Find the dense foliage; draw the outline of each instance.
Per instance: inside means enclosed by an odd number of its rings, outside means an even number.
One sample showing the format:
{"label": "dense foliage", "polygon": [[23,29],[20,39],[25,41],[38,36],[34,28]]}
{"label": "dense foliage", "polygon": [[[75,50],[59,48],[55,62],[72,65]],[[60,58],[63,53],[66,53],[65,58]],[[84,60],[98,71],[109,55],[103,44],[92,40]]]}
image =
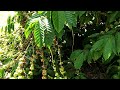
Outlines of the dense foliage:
{"label": "dense foliage", "polygon": [[[120,31],[119,33],[120,27],[119,28],[120,20],[120,11],[15,11],[18,13],[14,16],[9,16],[7,20],[7,25],[1,28],[0,37],[0,78],[7,79],[5,78],[12,79],[119,79],[120,77]],[[18,23],[20,27],[15,28],[16,23]]]}

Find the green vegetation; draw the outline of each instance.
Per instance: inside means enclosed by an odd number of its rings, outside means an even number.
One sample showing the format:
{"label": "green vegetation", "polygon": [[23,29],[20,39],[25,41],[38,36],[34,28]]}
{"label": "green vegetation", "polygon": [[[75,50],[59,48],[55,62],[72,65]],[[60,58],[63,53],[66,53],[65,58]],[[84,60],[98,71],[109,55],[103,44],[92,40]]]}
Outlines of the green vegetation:
{"label": "green vegetation", "polygon": [[[3,79],[120,79],[120,26],[120,11],[103,11],[105,12],[99,11],[15,11],[14,14],[8,14],[11,12],[0,12],[0,18],[2,18],[0,24],[1,29],[0,30],[0,78]],[[4,14],[6,17],[2,21]]]}

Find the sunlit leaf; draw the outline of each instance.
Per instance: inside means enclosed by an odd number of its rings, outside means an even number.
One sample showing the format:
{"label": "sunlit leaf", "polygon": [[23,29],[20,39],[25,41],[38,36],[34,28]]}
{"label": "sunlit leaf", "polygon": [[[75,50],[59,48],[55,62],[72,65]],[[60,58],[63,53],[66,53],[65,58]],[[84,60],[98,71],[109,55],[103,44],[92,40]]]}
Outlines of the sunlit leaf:
{"label": "sunlit leaf", "polygon": [[115,56],[114,52],[112,55],[111,53],[111,57],[110,55],[109,59],[105,60],[103,58],[102,62],[103,64],[107,64],[111,62],[111,59],[112,61]]}
{"label": "sunlit leaf", "polygon": [[11,33],[11,16],[9,16],[8,15],[7,24],[8,33]]}
{"label": "sunlit leaf", "polygon": [[38,14],[41,14],[45,11],[38,11]]}
{"label": "sunlit leaf", "polygon": [[11,33],[11,24],[8,24],[7,29],[8,29],[8,33]]}
{"label": "sunlit leaf", "polygon": [[40,17],[40,15],[36,13],[34,14],[33,14],[27,22],[25,26],[25,35],[27,39],[33,30],[34,30],[36,22],[39,21]]}
{"label": "sunlit leaf", "polygon": [[37,14],[39,13],[35,13],[30,17],[29,21],[33,20],[40,17],[42,15]]}
{"label": "sunlit leaf", "polygon": [[0,69],[0,78],[3,78],[4,74],[4,69]]}
{"label": "sunlit leaf", "polygon": [[11,29],[14,30],[14,23],[11,23]]}
{"label": "sunlit leaf", "polygon": [[34,31],[34,35],[35,41],[37,45],[37,46],[41,48],[43,45],[42,40],[43,38],[41,37],[45,37],[41,35],[43,34],[41,30],[43,29],[40,29],[40,26],[39,22],[36,22]]}
{"label": "sunlit leaf", "polygon": [[14,17],[12,17],[11,24],[11,29],[14,30],[14,26],[15,22],[14,21]]}
{"label": "sunlit leaf", "polygon": [[44,37],[45,40],[44,41],[46,46],[50,47],[52,45],[55,34],[52,26],[50,20],[49,22],[47,18],[44,19],[45,26],[43,27],[47,28],[45,30],[45,34],[44,32],[45,36],[44,34],[45,38]]}
{"label": "sunlit leaf", "polygon": [[34,18],[29,21],[28,22],[26,26],[25,35],[27,39],[28,37],[31,33],[33,30],[34,34],[34,38],[36,43],[39,47],[43,47],[41,46],[45,45],[49,47],[52,45],[54,37],[54,31],[52,26],[50,22],[47,18],[43,16],[39,17],[39,14],[38,16],[34,16]]}
{"label": "sunlit leaf", "polygon": [[12,59],[10,58],[6,58],[3,62],[3,64],[5,64],[9,63]]}
{"label": "sunlit leaf", "polygon": [[26,30],[25,28],[25,36],[27,39],[35,27],[35,23],[30,23],[30,24],[27,28]]}

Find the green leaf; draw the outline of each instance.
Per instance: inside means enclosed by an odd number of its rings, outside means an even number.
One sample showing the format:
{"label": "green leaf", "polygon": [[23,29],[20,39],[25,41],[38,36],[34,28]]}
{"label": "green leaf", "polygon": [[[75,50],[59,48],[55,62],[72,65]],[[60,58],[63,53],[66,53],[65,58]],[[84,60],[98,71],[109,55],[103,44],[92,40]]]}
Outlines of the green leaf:
{"label": "green leaf", "polygon": [[91,49],[92,46],[90,44],[86,44],[84,47],[84,50],[88,50]]}
{"label": "green leaf", "polygon": [[90,63],[92,62],[92,53],[89,51],[87,59],[87,62]]}
{"label": "green leaf", "polygon": [[40,17],[42,15],[37,14],[39,13],[34,13],[30,18],[28,21],[29,23],[32,19],[33,20]]}
{"label": "green leaf", "polygon": [[117,11],[113,12],[111,15],[110,13],[109,22],[110,23],[116,20],[117,17],[116,17],[119,12]]}
{"label": "green leaf", "polygon": [[83,14],[80,18],[80,23],[81,25],[85,23],[87,17],[86,14]]}
{"label": "green leaf", "polygon": [[91,35],[88,37],[92,38],[96,37],[100,35],[100,33],[95,33]]}
{"label": "green leaf", "polygon": [[99,59],[102,55],[102,50],[94,52],[93,53],[93,60],[95,61]]}
{"label": "green leaf", "polygon": [[50,46],[52,45],[54,37],[55,36],[53,28],[50,21],[45,17],[43,16],[39,17],[39,15],[36,16],[36,14],[33,18],[32,16],[32,19],[27,22],[25,33],[26,38],[28,38],[28,37],[31,33],[33,31],[34,38],[37,45],[37,46],[41,48],[43,46],[51,47]]}
{"label": "green leaf", "polygon": [[0,78],[3,78],[4,74],[4,69],[0,69]]}
{"label": "green leaf", "polygon": [[[55,34],[53,28],[51,24],[48,20],[47,18],[47,22],[49,23],[46,23],[45,27],[46,27],[45,31],[44,35],[45,33],[44,37],[45,36],[44,40],[45,39],[44,41],[46,46],[49,47],[52,45],[54,37],[55,37]],[[44,21],[45,23],[45,18]]]}
{"label": "green leaf", "polygon": [[42,36],[43,32],[43,30],[39,27],[41,27],[39,22],[36,22],[34,32],[34,38],[36,43],[38,47],[42,48],[43,45],[42,40],[44,38],[41,38],[45,36]]}
{"label": "green leaf", "polygon": [[27,22],[25,26],[25,36],[27,39],[33,30],[34,30],[36,22],[40,20],[40,15],[36,13],[34,14],[33,14]]}
{"label": "green leaf", "polygon": [[116,42],[116,48],[118,55],[120,52],[120,32],[117,32],[115,36]]}
{"label": "green leaf", "polygon": [[46,15],[48,20],[50,21],[51,19],[51,11],[47,11],[47,14]]}
{"label": "green leaf", "polygon": [[38,11],[38,14],[41,14],[45,11]]}
{"label": "green leaf", "polygon": [[7,21],[7,27],[8,33],[11,33],[11,29],[13,28],[12,22],[14,21],[11,19],[11,16],[8,16]]}
{"label": "green leaf", "polygon": [[62,37],[64,33],[64,29],[63,29],[59,32],[60,33],[56,32],[57,37],[61,39],[62,41]]}
{"label": "green leaf", "polygon": [[76,57],[78,57],[82,52],[82,50],[76,50],[72,52],[70,56],[70,59],[74,61],[75,59],[76,61]]}
{"label": "green leaf", "polygon": [[5,34],[7,31],[8,26],[5,26]]}
{"label": "green leaf", "polygon": [[12,67],[11,74],[13,75],[16,70],[18,66],[18,63],[15,63]]}
{"label": "green leaf", "polygon": [[8,33],[11,33],[11,24],[8,24],[7,30],[8,28]]}
{"label": "green leaf", "polygon": [[120,18],[120,11],[116,11],[118,12],[116,16],[116,19]]}
{"label": "green leaf", "polygon": [[101,39],[94,43],[94,45],[92,47],[91,51],[97,50],[95,51],[100,50],[103,48],[104,42],[105,39]]}
{"label": "green leaf", "polygon": [[84,61],[87,60],[89,54],[89,50],[85,50],[83,51],[84,57]]}
{"label": "green leaf", "polygon": [[114,27],[114,30],[107,31],[105,34],[108,35],[106,34],[110,35],[111,33],[111,35],[115,33],[116,31]]}
{"label": "green leaf", "polygon": [[48,19],[42,16],[39,20],[37,24],[35,24],[34,34],[35,40],[35,41],[39,47],[42,47],[43,45],[49,47],[52,45],[54,37],[55,36],[53,28],[51,24],[52,23],[48,21]]}
{"label": "green leaf", "polygon": [[63,29],[65,21],[65,16],[64,11],[54,11],[53,10],[52,15],[53,24],[55,28],[58,33]]}
{"label": "green leaf", "polygon": [[14,22],[15,24],[14,20],[14,16],[11,21],[11,29],[14,30]]}
{"label": "green leaf", "polygon": [[112,46],[113,48],[112,40],[112,36],[109,38],[108,38],[103,51],[103,56],[105,60],[109,59],[110,55],[111,57],[112,51]]}
{"label": "green leaf", "polygon": [[116,44],[115,37],[113,36],[111,37],[112,43],[112,51],[115,53],[113,54],[117,54]]}
{"label": "green leaf", "polygon": [[8,16],[7,23],[8,34],[9,33],[11,33],[11,27],[10,23],[11,19],[11,16]]}
{"label": "green leaf", "polygon": [[10,58],[7,58],[3,61],[3,64],[11,63],[9,62],[13,59]]}
{"label": "green leaf", "polygon": [[69,25],[67,25],[71,30],[72,28],[73,25],[75,27],[77,22],[77,18],[73,15],[73,11],[65,11],[66,23],[67,24]]}
{"label": "green leaf", "polygon": [[111,54],[110,58],[106,60],[104,60],[103,58],[102,63],[106,65],[107,64],[111,62],[111,59],[112,61],[115,56],[114,52],[113,54]]}
{"label": "green leaf", "polygon": [[35,23],[30,23],[30,24],[27,28],[26,30],[25,28],[25,37],[28,38],[32,31],[35,27]]}
{"label": "green leaf", "polygon": [[103,35],[97,39],[100,39],[98,40],[109,38],[112,36],[109,34],[107,35]]}
{"label": "green leaf", "polygon": [[85,74],[81,72],[79,73],[80,79],[87,79]]}
{"label": "green leaf", "polygon": [[10,24],[11,22],[11,16],[8,16],[7,20],[7,24]]}
{"label": "green leaf", "polygon": [[78,11],[79,13],[79,17],[80,17],[87,11]]}
{"label": "green leaf", "polygon": [[88,50],[85,50],[83,53],[82,50],[76,50],[73,52],[72,53],[70,57],[70,59],[74,62],[74,66],[76,69],[80,69],[83,64],[83,63],[86,59],[88,54]]}
{"label": "green leaf", "polygon": [[11,29],[14,30],[14,23],[11,23]]}
{"label": "green leaf", "polygon": [[76,57],[76,59],[74,63],[74,67],[77,69],[80,69],[83,64],[84,60],[84,54],[82,52],[80,55]]}
{"label": "green leaf", "polygon": [[120,12],[118,11],[112,11],[109,15],[107,19],[106,25],[107,24],[112,23],[114,21],[118,18],[120,17]]}

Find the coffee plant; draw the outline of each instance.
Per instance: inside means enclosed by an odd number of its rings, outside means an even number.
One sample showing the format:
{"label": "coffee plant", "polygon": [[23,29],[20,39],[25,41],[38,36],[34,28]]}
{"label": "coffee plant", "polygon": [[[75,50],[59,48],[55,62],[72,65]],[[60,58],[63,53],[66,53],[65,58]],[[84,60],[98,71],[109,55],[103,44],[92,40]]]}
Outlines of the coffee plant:
{"label": "coffee plant", "polygon": [[0,33],[0,78],[3,79],[119,79],[120,77],[120,20],[120,11],[14,11],[17,13],[13,16],[8,15],[6,23],[7,22],[6,26],[2,26]]}

